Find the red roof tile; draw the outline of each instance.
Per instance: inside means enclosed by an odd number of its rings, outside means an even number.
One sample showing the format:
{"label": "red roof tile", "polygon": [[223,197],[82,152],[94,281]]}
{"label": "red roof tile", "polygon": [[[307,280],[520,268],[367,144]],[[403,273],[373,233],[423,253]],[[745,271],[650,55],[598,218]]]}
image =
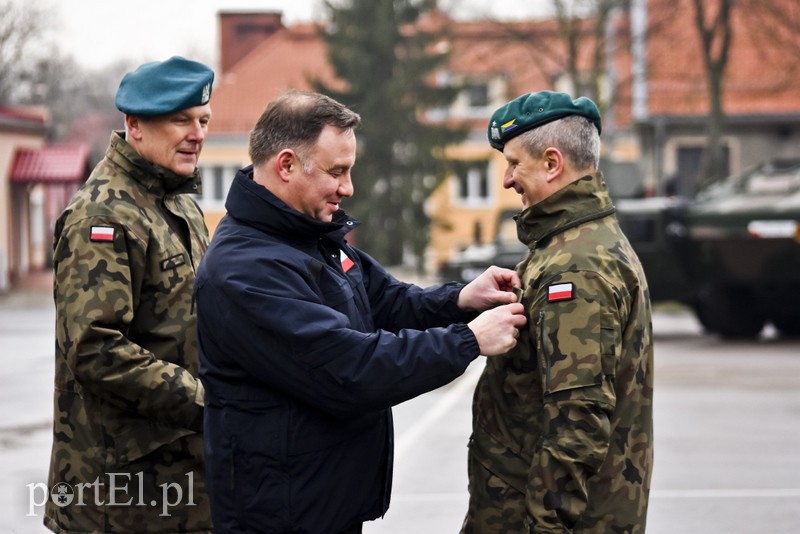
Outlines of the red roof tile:
{"label": "red roof tile", "polygon": [[35,149],[20,149],[16,152],[10,176],[11,182],[43,182],[48,183],[81,182],[86,176],[89,151],[87,145],[79,144],[66,144],[62,145],[51,145]]}
{"label": "red roof tile", "polygon": [[[763,16],[742,4],[735,4],[731,14],[732,37],[723,90],[723,105],[727,115],[782,114],[800,112],[800,63],[796,54],[779,46],[775,35],[782,30],[773,24],[769,29],[756,17]],[[707,84],[699,34],[694,21],[694,9],[689,0],[650,0],[651,22],[658,25],[647,41],[648,57],[649,111],[651,115],[706,115],[709,109]],[[794,50],[800,49],[800,32],[783,31],[783,38],[794,43]],[[787,12],[798,9],[796,0],[773,0],[775,6],[786,1]],[[662,23],[657,20],[668,12],[669,16]]]}
{"label": "red roof tile", "polygon": [[332,69],[328,61],[326,45],[317,34],[316,25],[304,24],[281,29],[267,39],[222,76],[214,91],[212,102],[212,117],[211,128],[212,134],[245,133],[249,132],[268,103],[287,89],[312,89],[308,79],[318,78],[330,85],[334,78]]}

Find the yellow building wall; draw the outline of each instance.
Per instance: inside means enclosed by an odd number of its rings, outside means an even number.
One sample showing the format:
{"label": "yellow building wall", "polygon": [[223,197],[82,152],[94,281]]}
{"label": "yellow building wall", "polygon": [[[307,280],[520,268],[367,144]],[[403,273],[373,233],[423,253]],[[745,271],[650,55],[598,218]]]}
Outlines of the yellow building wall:
{"label": "yellow building wall", "polygon": [[204,216],[205,222],[209,232],[209,237],[213,236],[214,232],[222,218],[225,214],[225,210],[218,210],[204,211]]}
{"label": "yellow building wall", "polygon": [[493,240],[497,231],[497,220],[500,213],[507,209],[521,209],[521,202],[515,191],[503,189],[502,181],[507,165],[502,153],[485,145],[462,145],[448,149],[447,154],[449,158],[467,161],[475,161],[490,160],[490,200],[487,204],[479,206],[460,205],[456,200],[455,176],[445,180],[432,194],[428,201],[429,212],[432,219],[429,250],[433,270],[437,270],[456,252],[475,242],[476,225],[480,224],[480,239],[483,244]]}
{"label": "yellow building wall", "polygon": [[[222,166],[230,169],[243,167],[249,164],[248,144],[246,136],[228,139],[210,136],[205,145],[199,161],[200,169],[205,169],[216,166]],[[208,201],[204,199],[201,204],[204,214],[205,221],[209,231],[211,237],[219,223],[226,212],[224,208],[224,199],[217,202]],[[204,172],[204,189],[207,188],[208,174]]]}

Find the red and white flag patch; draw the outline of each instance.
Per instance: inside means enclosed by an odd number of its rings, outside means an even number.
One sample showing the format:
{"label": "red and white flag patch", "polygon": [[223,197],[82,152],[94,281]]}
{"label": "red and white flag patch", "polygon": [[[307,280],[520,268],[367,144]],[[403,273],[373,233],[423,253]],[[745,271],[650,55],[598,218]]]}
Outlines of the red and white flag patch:
{"label": "red and white flag patch", "polygon": [[92,226],[90,233],[90,241],[113,241],[115,231],[114,227],[98,226]]}
{"label": "red and white flag patch", "polygon": [[354,266],[353,260],[349,258],[343,250],[340,250],[340,259],[342,268],[345,273]]}
{"label": "red and white flag patch", "polygon": [[573,299],[574,293],[574,286],[572,282],[565,283],[553,284],[548,287],[548,302],[554,302]]}

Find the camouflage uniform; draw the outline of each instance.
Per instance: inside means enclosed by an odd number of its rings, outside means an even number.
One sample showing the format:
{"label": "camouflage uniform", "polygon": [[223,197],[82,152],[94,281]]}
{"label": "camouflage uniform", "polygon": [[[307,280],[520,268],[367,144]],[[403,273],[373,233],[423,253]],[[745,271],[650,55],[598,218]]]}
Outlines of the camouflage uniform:
{"label": "camouflage uniform", "polygon": [[528,323],[515,348],[502,358],[489,358],[475,392],[473,408],[473,432],[469,446],[470,502],[462,533],[570,532],[579,533],[644,533],[652,464],[653,347],[649,293],[640,263],[620,229],[600,173],[576,181],[545,200],[523,211],[517,218],[519,237],[532,251],[516,268],[522,279]]}
{"label": "camouflage uniform", "polygon": [[[205,489],[202,441],[203,388],[199,381],[193,289],[196,269],[209,242],[200,208],[186,193],[198,190],[199,176],[183,177],[143,160],[124,139],[122,132],[113,132],[106,155],[60,217],[55,230],[56,359],[54,433],[49,485],[70,484],[72,502],[60,506],[48,499],[44,522],[54,532],[211,532],[210,512]],[[181,504],[165,509],[164,493],[168,502]]]}

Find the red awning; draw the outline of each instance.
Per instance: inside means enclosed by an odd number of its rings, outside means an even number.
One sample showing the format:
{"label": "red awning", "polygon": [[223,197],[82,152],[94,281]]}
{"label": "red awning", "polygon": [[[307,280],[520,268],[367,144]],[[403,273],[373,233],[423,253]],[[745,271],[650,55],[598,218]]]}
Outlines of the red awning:
{"label": "red awning", "polygon": [[17,149],[10,176],[11,183],[76,183],[81,182],[87,177],[89,149],[88,145],[82,144],[64,144],[60,145],[50,145],[35,149]]}

